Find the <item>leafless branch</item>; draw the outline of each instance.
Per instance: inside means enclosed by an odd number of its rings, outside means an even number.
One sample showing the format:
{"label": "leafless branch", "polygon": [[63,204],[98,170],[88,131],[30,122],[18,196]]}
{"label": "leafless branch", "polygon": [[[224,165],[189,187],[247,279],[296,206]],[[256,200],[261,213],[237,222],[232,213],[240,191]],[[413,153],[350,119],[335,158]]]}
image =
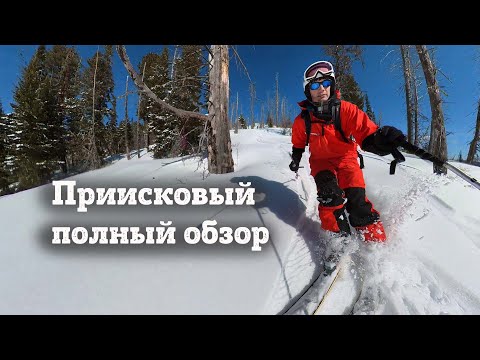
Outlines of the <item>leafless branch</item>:
{"label": "leafless branch", "polygon": [[209,53],[212,58],[213,58],[213,54],[208,45],[204,45],[204,47]]}
{"label": "leafless branch", "polygon": [[117,45],[116,48],[119,56],[130,76],[134,81],[135,85],[139,88],[140,91],[144,93],[155,101],[163,108],[177,115],[178,117],[186,119],[191,118],[196,118],[204,121],[208,121],[208,116],[195,112],[178,109],[172,106],[158,98],[151,90],[141,79],[134,69],[130,61],[128,56],[124,45]]}
{"label": "leafless branch", "polygon": [[446,74],[444,73],[439,69],[436,70],[441,73],[449,82],[453,84],[453,83],[448,76],[444,75]]}
{"label": "leafless branch", "polygon": [[382,59],[380,62],[381,64],[389,55],[390,54],[393,52],[394,52],[394,50],[390,50]]}
{"label": "leafless branch", "polygon": [[239,55],[237,51],[233,45],[232,48],[237,58],[240,62],[243,67],[246,74],[251,84],[252,83],[253,83],[250,77],[247,69],[245,65]]}

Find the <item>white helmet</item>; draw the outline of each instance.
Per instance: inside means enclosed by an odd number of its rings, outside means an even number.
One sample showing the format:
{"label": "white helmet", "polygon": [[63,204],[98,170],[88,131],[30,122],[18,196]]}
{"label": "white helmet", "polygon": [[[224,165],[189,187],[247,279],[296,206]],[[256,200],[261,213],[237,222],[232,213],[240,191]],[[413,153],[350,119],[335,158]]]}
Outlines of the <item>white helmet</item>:
{"label": "white helmet", "polygon": [[[326,77],[332,78],[335,84],[335,74],[333,66],[330,62],[326,61],[318,61],[308,66],[304,73],[303,80],[303,88],[306,95],[308,93],[307,86],[312,80],[321,78]],[[323,68],[323,69],[327,69],[326,73],[319,69]],[[309,95],[306,96],[309,97]],[[332,93],[333,95],[333,90]]]}

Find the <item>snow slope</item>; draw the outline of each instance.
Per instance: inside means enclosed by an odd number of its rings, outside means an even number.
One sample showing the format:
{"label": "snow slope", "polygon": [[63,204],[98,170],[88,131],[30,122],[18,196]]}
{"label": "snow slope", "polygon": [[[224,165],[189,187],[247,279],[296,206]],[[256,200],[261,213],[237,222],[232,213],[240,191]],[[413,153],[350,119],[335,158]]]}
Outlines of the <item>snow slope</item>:
{"label": "snow slope", "polygon": [[[249,129],[231,133],[235,172],[221,175],[207,174],[204,161],[197,159],[153,159],[142,151],[141,158],[121,159],[102,169],[78,175],[64,180],[77,180],[77,187],[238,187],[239,182],[251,182],[255,190],[256,205],[250,206],[90,206],[87,213],[77,213],[75,206],[52,206],[53,186],[47,185],[0,198],[0,314],[276,314],[282,311],[306,288],[321,269],[321,255],[328,239],[319,224],[315,185],[309,171],[307,156],[303,157],[298,178],[289,170],[290,136],[281,134],[281,129]],[[349,299],[348,289],[339,289],[324,314],[480,314],[480,215],[478,211],[480,192],[451,172],[446,176],[433,176],[431,163],[406,154],[407,161],[398,167],[395,175],[389,175],[390,156],[382,157],[364,152],[367,195],[381,214],[389,241],[385,244],[367,244],[356,241],[352,277],[361,280],[358,299]],[[178,235],[176,245],[53,245],[51,227],[56,226],[159,226],[159,221],[171,220],[178,228],[177,235],[187,226],[196,226],[208,219],[215,219],[220,226],[264,226],[270,230],[270,239],[260,252],[251,252],[251,245],[186,245]],[[462,164],[452,163],[474,177],[480,179],[480,168]]]}

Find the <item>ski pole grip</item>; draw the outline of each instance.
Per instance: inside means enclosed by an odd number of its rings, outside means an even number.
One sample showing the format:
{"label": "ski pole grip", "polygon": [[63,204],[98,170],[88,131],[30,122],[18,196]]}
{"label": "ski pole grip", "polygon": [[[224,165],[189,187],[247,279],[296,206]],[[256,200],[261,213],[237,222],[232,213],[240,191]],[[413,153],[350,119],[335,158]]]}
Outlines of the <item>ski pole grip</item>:
{"label": "ski pole grip", "polygon": [[390,165],[390,173],[391,175],[395,174],[396,167],[397,163],[400,163],[405,161],[405,158],[398,149],[399,148],[394,148],[391,153],[394,158]]}

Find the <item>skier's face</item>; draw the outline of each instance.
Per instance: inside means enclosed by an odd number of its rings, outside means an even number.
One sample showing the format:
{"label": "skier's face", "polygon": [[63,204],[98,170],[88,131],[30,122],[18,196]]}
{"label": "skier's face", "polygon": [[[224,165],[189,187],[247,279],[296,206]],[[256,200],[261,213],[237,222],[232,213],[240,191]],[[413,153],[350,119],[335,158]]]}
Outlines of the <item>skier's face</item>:
{"label": "skier's face", "polygon": [[317,88],[319,89],[314,90],[310,88],[310,92],[312,99],[313,102],[318,102],[325,101],[329,100],[331,87],[329,86],[323,86],[322,82],[320,79],[315,81],[320,83],[320,87]]}

